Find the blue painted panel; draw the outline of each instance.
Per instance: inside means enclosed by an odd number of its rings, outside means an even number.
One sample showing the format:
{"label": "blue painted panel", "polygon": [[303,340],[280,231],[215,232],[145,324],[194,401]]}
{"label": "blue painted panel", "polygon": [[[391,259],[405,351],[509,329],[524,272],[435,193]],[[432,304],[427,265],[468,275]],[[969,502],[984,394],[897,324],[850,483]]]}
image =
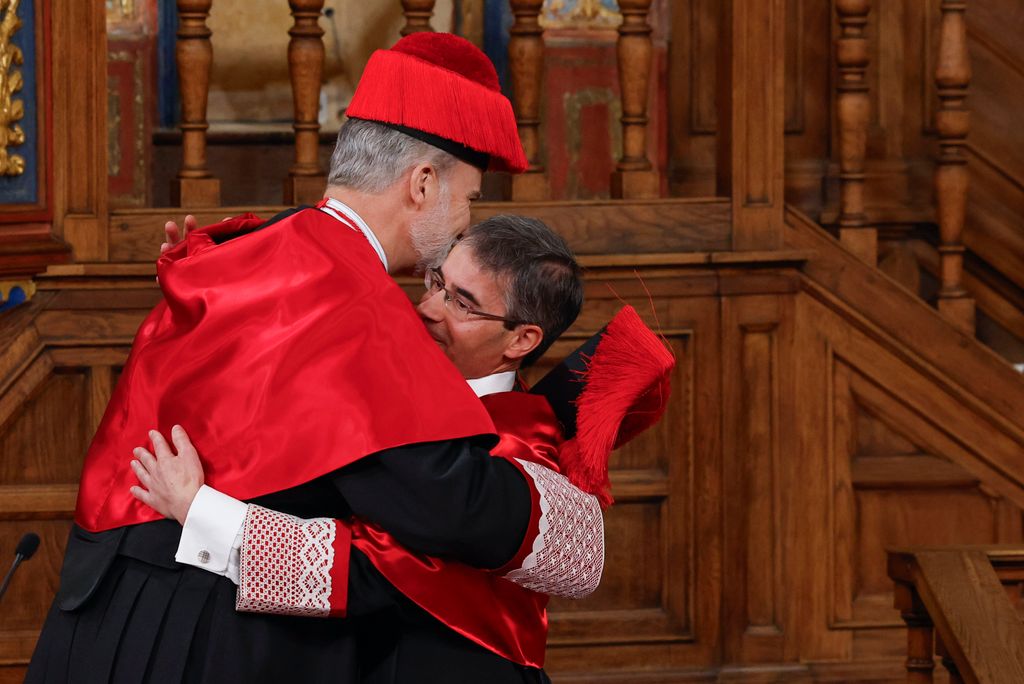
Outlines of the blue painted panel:
{"label": "blue painted panel", "polygon": [[19,286],[14,286],[11,289],[6,300],[0,300],[0,312],[3,312],[13,308],[27,301],[27,296],[24,290]]}
{"label": "blue painted panel", "polygon": [[484,50],[494,64],[498,74],[502,89],[507,95],[511,95],[511,86],[509,81],[508,48],[510,29],[514,20],[508,0],[486,0],[484,18]]}
{"label": "blue painted panel", "polygon": [[179,121],[180,111],[179,87],[175,51],[178,20],[175,0],[158,0],[158,42],[157,46],[158,58],[158,110],[159,126],[166,128],[175,127]]}
{"label": "blue painted panel", "polygon": [[35,41],[36,19],[35,0],[22,0],[18,7],[17,14],[23,26],[14,33],[13,44],[22,50],[24,64],[13,68],[21,71],[24,83],[22,89],[13,96],[23,101],[25,114],[19,124],[26,134],[25,142],[7,150],[25,158],[25,172],[18,176],[0,176],[0,204],[33,204],[38,202],[39,187],[38,178],[39,166],[43,151],[38,128],[38,99],[37,92],[39,85],[37,81],[39,55]]}

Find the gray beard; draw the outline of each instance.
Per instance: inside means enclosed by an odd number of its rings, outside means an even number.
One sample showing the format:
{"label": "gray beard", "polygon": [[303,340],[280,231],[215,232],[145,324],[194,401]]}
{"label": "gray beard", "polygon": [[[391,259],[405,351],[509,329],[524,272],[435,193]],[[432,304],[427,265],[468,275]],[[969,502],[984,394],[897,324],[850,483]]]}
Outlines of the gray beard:
{"label": "gray beard", "polygon": [[448,230],[450,201],[446,194],[443,200],[427,215],[415,222],[410,228],[410,239],[417,258],[414,273],[423,274],[427,269],[437,267],[443,262],[455,241]]}

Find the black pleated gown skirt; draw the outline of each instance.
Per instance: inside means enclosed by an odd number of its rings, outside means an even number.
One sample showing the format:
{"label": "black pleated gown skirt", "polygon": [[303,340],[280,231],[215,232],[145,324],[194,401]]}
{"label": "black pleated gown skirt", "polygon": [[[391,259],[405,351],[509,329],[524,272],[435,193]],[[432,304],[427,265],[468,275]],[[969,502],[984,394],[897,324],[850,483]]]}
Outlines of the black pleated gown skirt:
{"label": "black pleated gown skirt", "polygon": [[59,608],[60,594],[51,607],[25,679],[29,684],[102,683],[113,682],[157,684],[251,682],[331,682],[335,684],[359,681],[353,635],[358,621],[239,613],[235,611],[236,587],[230,580],[190,566],[144,560],[120,553],[115,556],[90,597],[73,611]]}

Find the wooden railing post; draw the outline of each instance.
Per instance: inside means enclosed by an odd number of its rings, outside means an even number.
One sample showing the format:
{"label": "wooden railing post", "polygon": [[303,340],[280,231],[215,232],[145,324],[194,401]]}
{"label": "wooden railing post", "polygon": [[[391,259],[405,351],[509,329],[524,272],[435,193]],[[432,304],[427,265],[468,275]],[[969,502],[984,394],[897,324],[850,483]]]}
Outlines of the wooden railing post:
{"label": "wooden railing post", "polygon": [[773,250],[781,246],[784,226],[784,150],[785,92],[784,87],[786,0],[717,0],[721,25],[718,44],[717,95],[718,130],[717,141],[716,186],[718,195],[730,198],[732,210],[732,249],[737,250]]}
{"label": "wooden railing post", "polygon": [[913,586],[898,581],[895,586],[895,607],[900,611],[901,617],[907,626],[907,658],[905,662],[907,673],[906,684],[932,684],[935,666],[933,652],[933,640],[934,630],[932,622]]}
{"label": "wooden railing post", "polygon": [[543,5],[543,0],[509,0],[515,20],[510,30],[509,61],[514,106],[519,134],[529,166],[526,173],[511,177],[510,199],[526,201],[547,199],[549,192],[547,180],[540,158],[540,103],[544,56],[543,30],[539,22],[539,14]]}
{"label": "wooden railing post", "polygon": [[622,155],[611,178],[611,195],[616,198],[649,198],[658,197],[660,193],[660,181],[658,172],[653,168],[647,153],[648,95],[652,56],[651,28],[647,19],[652,0],[620,0],[619,5],[623,20],[620,26],[617,47],[619,80],[621,93],[623,145]]}
{"label": "wooden railing post", "polygon": [[966,102],[971,73],[967,44],[965,17],[966,0],[941,0],[941,33],[935,78],[940,102],[936,120],[940,149],[935,174],[935,187],[940,237],[941,285],[938,297],[938,309],[954,324],[973,335],[975,327],[975,302],[968,295],[962,284],[964,247],[962,237],[965,219],[968,179],[966,141],[969,130],[969,113]]}
{"label": "wooden railing post", "polygon": [[284,183],[284,202],[291,205],[316,203],[322,198],[326,184],[326,178],[319,164],[319,101],[325,54],[322,38],[323,30],[317,23],[325,0],[288,0],[294,22],[293,27],[289,31],[290,39],[288,51],[289,72],[293,94],[295,143],[295,160]]}
{"label": "wooden railing post", "polygon": [[865,210],[865,164],[870,104],[866,74],[869,61],[869,51],[865,30],[871,5],[870,0],[837,0],[836,5],[841,33],[836,41],[836,59],[839,73],[837,105],[840,175],[840,199],[839,230],[840,240],[846,248],[873,266],[877,263],[877,229],[869,226]]}
{"label": "wooden railing post", "polygon": [[177,34],[176,56],[182,107],[182,166],[171,187],[171,202],[179,206],[198,207],[216,206],[220,204],[220,182],[207,170],[206,147],[206,132],[208,128],[206,117],[212,55],[211,30],[205,25],[213,0],[177,0],[179,27]]}
{"label": "wooden railing post", "polygon": [[402,7],[406,22],[400,32],[401,36],[406,36],[412,33],[425,31],[432,32],[433,29],[430,23],[434,8],[435,0],[401,0]]}

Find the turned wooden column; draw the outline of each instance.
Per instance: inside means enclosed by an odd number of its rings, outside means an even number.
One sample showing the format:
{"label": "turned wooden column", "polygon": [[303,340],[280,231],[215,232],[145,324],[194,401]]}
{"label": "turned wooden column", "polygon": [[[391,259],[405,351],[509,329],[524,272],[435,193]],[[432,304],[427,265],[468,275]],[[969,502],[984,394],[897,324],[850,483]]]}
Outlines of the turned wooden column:
{"label": "turned wooden column", "polygon": [[895,607],[900,611],[901,617],[907,626],[907,658],[905,662],[907,673],[906,684],[932,684],[935,666],[933,646],[934,632],[933,624],[926,610],[912,585],[896,581],[895,590]]}
{"label": "turned wooden column", "polygon": [[514,22],[510,30],[509,53],[509,63],[513,94],[513,103],[520,137],[529,165],[525,173],[511,177],[510,199],[526,201],[546,199],[550,195],[547,180],[540,158],[540,104],[544,54],[543,29],[539,23],[539,14],[543,5],[543,0],[511,0],[510,4],[514,17]]}
{"label": "turned wooden column", "polygon": [[845,247],[873,266],[877,263],[877,230],[869,225],[865,211],[865,164],[870,104],[866,74],[869,61],[869,46],[865,33],[871,4],[869,0],[837,0],[836,5],[841,33],[836,41],[836,58],[839,75],[837,87],[837,112],[839,147],[840,191],[839,236]]}
{"label": "turned wooden column", "polygon": [[941,285],[938,296],[938,309],[956,325],[973,335],[975,325],[975,303],[963,287],[963,247],[962,236],[965,218],[968,181],[966,141],[969,130],[969,112],[966,103],[971,73],[967,44],[965,18],[966,2],[962,0],[941,0],[941,27],[939,52],[935,77],[940,102],[935,121],[939,140],[939,152],[934,180],[940,237]]}
{"label": "turned wooden column", "polygon": [[182,166],[171,186],[171,202],[179,206],[196,207],[218,206],[220,202],[220,182],[208,171],[206,155],[206,132],[208,128],[206,117],[212,55],[211,32],[206,23],[213,0],[177,0],[179,27],[177,34],[176,57],[182,106]]}
{"label": "turned wooden column", "polygon": [[732,249],[737,250],[772,250],[781,246],[784,226],[784,138],[785,98],[784,83],[786,10],[787,0],[716,0],[720,14],[716,94],[718,129],[716,151],[716,185],[718,195],[730,198],[732,211]]}
{"label": "turned wooden column", "polygon": [[611,195],[617,198],[647,198],[658,197],[660,193],[660,180],[647,155],[647,108],[652,55],[651,28],[647,19],[652,0],[620,0],[619,5],[623,20],[620,26],[617,47],[619,82],[621,95],[623,143],[622,155],[611,178]]}
{"label": "turned wooden column", "polygon": [[322,198],[326,185],[326,177],[320,166],[318,156],[320,126],[318,120],[321,82],[324,66],[325,51],[322,39],[323,31],[317,23],[325,0],[288,0],[294,22],[293,27],[289,31],[290,39],[288,51],[289,72],[293,94],[295,143],[295,158],[284,184],[284,202],[291,205],[304,204],[314,204]]}
{"label": "turned wooden column", "polygon": [[406,22],[400,33],[403,37],[412,33],[425,31],[432,32],[433,30],[430,23],[434,8],[435,0],[401,0],[402,7]]}

